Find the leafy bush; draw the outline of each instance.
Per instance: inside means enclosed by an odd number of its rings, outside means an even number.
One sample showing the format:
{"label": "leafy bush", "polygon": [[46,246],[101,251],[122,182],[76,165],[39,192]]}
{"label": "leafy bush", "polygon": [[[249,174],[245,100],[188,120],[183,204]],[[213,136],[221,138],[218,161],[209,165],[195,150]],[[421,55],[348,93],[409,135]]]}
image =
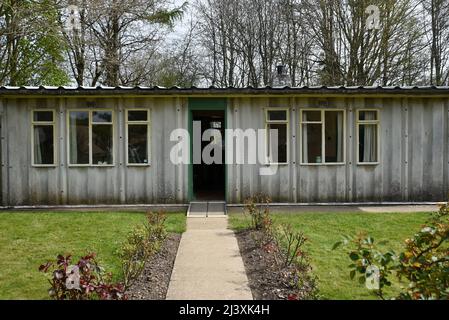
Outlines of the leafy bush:
{"label": "leafy bush", "polygon": [[354,247],[347,252],[352,261],[350,275],[352,279],[359,273],[359,283],[365,283],[373,278],[373,272],[376,272],[377,282],[374,292],[380,299],[386,299],[385,288],[391,286],[391,277],[395,276],[399,280],[405,281],[408,285],[394,298],[408,300],[449,299],[449,205],[445,204],[433,216],[424,227],[411,238],[406,240],[404,250],[399,253],[392,251],[383,252],[378,249],[373,238],[364,234],[360,234],[355,237],[346,237],[344,241],[337,242],[334,246],[334,250],[342,244],[352,243]]}
{"label": "leafy bush", "polygon": [[125,290],[129,289],[138,278],[142,272],[148,259],[153,255],[159,251],[162,244],[165,241],[167,234],[165,226],[166,217],[163,212],[148,212],[147,214],[145,223],[134,228],[125,241],[119,253],[122,263],[122,271]]}
{"label": "leafy bush", "polygon": [[269,214],[270,212],[269,205],[271,201],[269,198],[260,194],[253,197],[246,199],[245,202],[244,213],[249,215],[251,218],[251,228],[268,232],[271,230],[272,225],[272,221]]}
{"label": "leafy bush", "polygon": [[292,273],[295,280],[294,286],[297,292],[288,297],[289,300],[298,300],[315,299],[319,298],[316,278],[312,274],[312,268],[307,255],[303,248],[307,240],[303,233],[295,231],[291,225],[283,224],[275,225],[271,216],[269,207],[270,199],[262,195],[257,195],[246,200],[244,212],[251,217],[251,221],[250,228],[259,232],[255,234],[255,241],[267,252],[273,255],[275,261],[279,269],[288,270],[288,273]]}
{"label": "leafy bush", "polygon": [[290,224],[281,224],[276,233],[276,239],[279,244],[284,257],[283,261],[285,266],[289,266],[295,263],[299,265],[305,264],[308,258],[302,248],[306,242],[308,240],[303,233],[295,231]]}
{"label": "leafy bush", "polygon": [[[50,275],[48,280],[51,286],[49,290],[49,294],[52,299],[59,300],[87,300],[91,299],[110,300],[122,300],[127,298],[124,292],[124,285],[113,283],[111,274],[105,274],[95,259],[95,254],[90,254],[80,259],[75,265],[71,264],[72,258],[70,255],[64,256],[59,254],[55,263],[50,261],[39,267],[39,271],[43,272]],[[57,268],[50,270],[53,267]]]}

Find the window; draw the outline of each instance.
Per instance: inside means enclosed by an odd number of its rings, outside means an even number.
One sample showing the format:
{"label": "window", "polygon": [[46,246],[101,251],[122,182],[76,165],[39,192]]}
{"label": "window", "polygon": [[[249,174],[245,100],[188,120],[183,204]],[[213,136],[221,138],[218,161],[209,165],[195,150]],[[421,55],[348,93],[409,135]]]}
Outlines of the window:
{"label": "window", "polygon": [[379,161],[379,114],[378,110],[357,110],[357,130],[358,152],[358,164],[377,164]]}
{"label": "window", "polygon": [[40,110],[32,112],[32,164],[35,166],[55,166],[55,114],[53,110]]}
{"label": "window", "polygon": [[149,120],[149,114],[148,110],[127,110],[126,116],[128,153],[127,154],[127,165],[137,166],[142,165],[142,166],[149,165],[149,142],[150,140],[149,135],[150,131]]}
{"label": "window", "polygon": [[113,115],[112,111],[106,110],[97,110],[93,111],[79,110],[69,111],[68,117],[69,119],[69,160],[70,165],[85,166],[93,165],[94,166],[109,166],[113,165]]}
{"label": "window", "polygon": [[345,110],[301,110],[301,163],[304,164],[343,164],[345,161],[345,136],[344,132],[345,124]]}
{"label": "window", "polygon": [[[267,141],[267,150],[269,162],[274,162],[280,164],[286,164],[288,161],[288,109],[268,109],[266,112],[266,117]],[[275,145],[275,134],[273,134],[271,130],[277,130],[277,155],[275,151],[276,150],[272,150]]]}

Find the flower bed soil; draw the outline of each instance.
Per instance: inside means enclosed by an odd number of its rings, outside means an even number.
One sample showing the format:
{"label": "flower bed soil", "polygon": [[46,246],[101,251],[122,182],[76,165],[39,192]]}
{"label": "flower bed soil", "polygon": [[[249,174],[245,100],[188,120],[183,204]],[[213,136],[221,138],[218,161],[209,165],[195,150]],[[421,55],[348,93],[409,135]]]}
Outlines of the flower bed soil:
{"label": "flower bed soil", "polygon": [[294,285],[297,280],[295,274],[294,269],[289,267],[279,267],[275,259],[275,255],[268,245],[264,249],[256,239],[260,239],[262,235],[260,231],[250,230],[246,230],[236,233],[240,250],[243,260],[248,278],[251,291],[255,300],[286,300],[297,293]]}
{"label": "flower bed soil", "polygon": [[169,234],[160,251],[156,254],[147,262],[143,271],[139,278],[127,292],[129,300],[165,300],[168,289],[171,276],[179,245],[181,238],[181,234]]}

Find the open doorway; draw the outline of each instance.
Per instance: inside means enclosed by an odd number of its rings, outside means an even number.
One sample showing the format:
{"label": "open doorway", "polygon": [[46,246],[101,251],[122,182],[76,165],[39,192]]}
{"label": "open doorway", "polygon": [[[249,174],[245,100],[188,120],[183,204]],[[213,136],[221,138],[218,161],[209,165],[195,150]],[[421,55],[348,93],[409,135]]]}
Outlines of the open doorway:
{"label": "open doorway", "polygon": [[[221,149],[223,162],[219,164],[206,165],[201,158],[201,164],[193,164],[193,195],[196,200],[205,201],[223,201],[225,198],[225,144],[224,140],[225,136],[225,112],[222,110],[198,110],[196,111],[192,111],[192,120],[195,121],[201,122],[201,137],[207,129],[215,129],[220,130],[223,141],[223,144]],[[201,152],[211,142],[209,141],[201,142]]]}

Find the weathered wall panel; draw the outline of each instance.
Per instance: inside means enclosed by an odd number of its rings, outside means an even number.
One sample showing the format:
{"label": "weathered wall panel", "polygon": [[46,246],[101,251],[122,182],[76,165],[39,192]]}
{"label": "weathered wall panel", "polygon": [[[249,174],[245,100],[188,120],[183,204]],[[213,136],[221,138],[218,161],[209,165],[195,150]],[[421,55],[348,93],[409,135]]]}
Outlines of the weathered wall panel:
{"label": "weathered wall panel", "polygon": [[[259,166],[253,166],[256,170],[234,164],[232,172],[228,172],[228,179],[233,187],[229,189],[228,198],[231,202],[240,202],[252,193],[245,186],[260,180],[262,185],[254,190],[267,194],[276,202],[296,202],[305,203],[328,202],[375,202],[410,201],[443,201],[448,191],[448,117],[448,99],[438,98],[331,98],[327,99],[300,97],[291,100],[276,98],[233,98],[231,105],[240,112],[231,112],[234,121],[228,124],[244,128],[259,128],[264,126],[264,118],[263,109],[267,107],[290,107],[290,165],[280,166],[278,174],[274,176],[257,178]],[[301,139],[299,111],[303,108],[316,108],[325,106],[331,108],[342,108],[346,110],[346,165],[300,165],[300,155],[299,140]],[[376,165],[357,165],[357,153],[356,110],[365,108],[380,109],[380,163]]]}
{"label": "weathered wall panel", "polygon": [[[2,205],[56,205],[61,204],[76,205],[80,204],[161,203],[187,203],[187,166],[174,166],[169,159],[170,149],[173,144],[170,140],[170,134],[173,129],[187,126],[187,120],[183,105],[183,99],[175,98],[38,98],[17,99],[11,98],[3,100],[8,118],[3,120],[4,127],[1,133],[5,135],[5,142],[2,146],[8,158],[3,157],[4,171],[13,179],[2,178],[4,188]],[[72,109],[85,109],[88,108],[105,108],[114,110],[114,167],[83,167],[69,166],[67,156],[67,112]],[[151,147],[151,167],[126,167],[125,155],[127,151],[125,135],[125,112],[126,108],[148,108],[152,119],[150,127]],[[57,151],[57,166],[50,168],[39,168],[31,166],[31,110],[41,108],[47,108],[56,110],[56,133],[55,140]]]}
{"label": "weathered wall panel", "polygon": [[[243,165],[231,164],[227,166],[227,200],[231,203],[242,203],[246,198],[259,192],[269,195],[274,202],[299,202],[304,203],[321,202],[440,201],[445,200],[449,185],[449,125],[449,99],[408,97],[370,98],[346,96],[340,98],[298,97],[241,97],[228,98],[227,121],[228,128],[252,129],[265,129],[265,108],[289,108],[289,164],[279,166],[277,174],[270,176],[259,176],[260,165]],[[2,144],[1,149],[2,180],[1,199],[3,205],[107,204],[188,203],[188,165],[175,166],[170,160],[170,151],[175,142],[170,142],[170,133],[175,129],[188,127],[187,98],[173,97],[163,97],[57,98],[18,98],[11,97],[1,99],[0,111]],[[115,166],[106,168],[68,167],[66,111],[76,108],[112,108],[115,116],[114,145]],[[331,108],[344,108],[346,112],[346,161],[345,165],[309,166],[300,164],[300,109],[323,107]],[[31,109],[50,108],[56,111],[57,166],[53,168],[36,168],[31,166]],[[127,149],[126,143],[125,112],[126,108],[149,108],[151,118],[151,167],[128,167],[125,162]],[[356,111],[362,108],[380,108],[381,161],[379,165],[357,165]]]}

